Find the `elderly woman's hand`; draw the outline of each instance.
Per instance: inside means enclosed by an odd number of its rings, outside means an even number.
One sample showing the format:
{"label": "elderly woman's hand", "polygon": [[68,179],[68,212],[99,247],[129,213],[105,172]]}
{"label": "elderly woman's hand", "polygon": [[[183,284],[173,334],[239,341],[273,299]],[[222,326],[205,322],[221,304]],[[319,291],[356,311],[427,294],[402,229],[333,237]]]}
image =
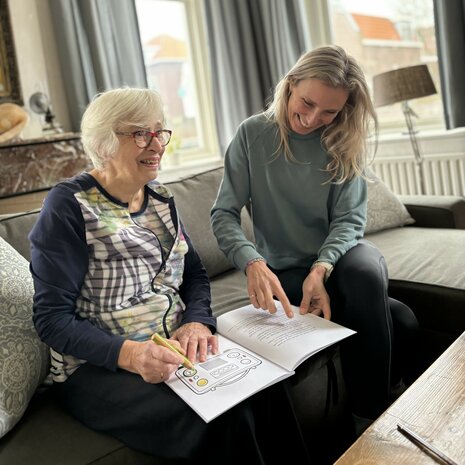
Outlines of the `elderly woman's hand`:
{"label": "elderly woman's hand", "polygon": [[184,324],[175,331],[171,339],[179,342],[181,346],[184,350],[188,359],[194,363],[198,355],[198,361],[202,362],[206,360],[209,348],[210,346],[211,353],[216,354],[218,351],[218,340],[216,336],[212,335],[211,330],[205,325],[201,323],[193,322]]}
{"label": "elderly woman's hand", "polygon": [[[146,382],[153,383],[159,383],[167,380],[183,361],[181,356],[166,348],[158,345],[151,341],[140,342],[125,340],[121,348],[118,360],[118,366],[123,369],[140,375]],[[173,341],[173,345],[180,349],[181,352],[184,352],[177,341]]]}

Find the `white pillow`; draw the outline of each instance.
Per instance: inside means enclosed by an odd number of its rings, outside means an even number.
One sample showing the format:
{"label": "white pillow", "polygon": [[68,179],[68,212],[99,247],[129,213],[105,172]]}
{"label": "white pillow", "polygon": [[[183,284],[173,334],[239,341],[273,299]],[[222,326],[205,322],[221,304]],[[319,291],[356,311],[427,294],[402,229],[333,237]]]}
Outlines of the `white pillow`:
{"label": "white pillow", "polygon": [[367,222],[365,230],[365,234],[369,234],[387,229],[403,226],[414,223],[414,219],[410,215],[404,205],[385,183],[371,171],[367,172],[369,180],[367,183],[368,189]]}
{"label": "white pillow", "polygon": [[32,299],[34,290],[28,262],[13,247],[0,237],[0,375],[0,438],[12,429],[22,416],[31,398],[39,384],[43,381],[47,373],[49,364],[49,350],[39,339],[32,322]]}

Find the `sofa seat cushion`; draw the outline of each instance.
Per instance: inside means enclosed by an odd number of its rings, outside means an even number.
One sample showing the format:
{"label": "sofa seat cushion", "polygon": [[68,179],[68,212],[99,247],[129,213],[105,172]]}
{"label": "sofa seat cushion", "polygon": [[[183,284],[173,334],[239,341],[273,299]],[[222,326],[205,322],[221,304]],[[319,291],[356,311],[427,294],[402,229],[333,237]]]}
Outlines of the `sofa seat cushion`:
{"label": "sofa seat cushion", "polygon": [[58,405],[51,390],[45,390],[35,395],[24,417],[10,433],[0,440],[0,463],[11,465],[50,465],[54,464],[81,465],[172,465],[176,462],[159,459],[140,452],[133,451],[117,440],[109,436],[93,431],[86,427],[63,411]]}
{"label": "sofa seat cushion", "polygon": [[465,230],[409,227],[411,228],[397,228],[393,230],[383,231],[367,236],[367,239],[377,245],[386,258],[390,279],[408,281],[465,290],[465,269],[463,255],[457,252],[463,250],[465,242]]}
{"label": "sofa seat cushion", "polygon": [[465,242],[465,230],[410,227],[389,230],[369,235],[367,239],[374,243],[380,249],[386,260],[389,273],[389,295],[410,306],[417,316],[422,330],[431,333],[438,341],[439,345],[435,356],[447,347],[461,332],[465,331],[465,268],[461,251]]}

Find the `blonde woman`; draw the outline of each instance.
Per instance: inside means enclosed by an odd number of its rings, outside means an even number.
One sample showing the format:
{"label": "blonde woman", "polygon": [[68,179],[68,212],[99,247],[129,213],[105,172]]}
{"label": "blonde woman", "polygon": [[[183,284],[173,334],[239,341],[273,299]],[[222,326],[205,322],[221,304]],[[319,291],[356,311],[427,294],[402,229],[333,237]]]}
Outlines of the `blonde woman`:
{"label": "blonde woman", "polygon": [[[416,332],[416,320],[410,309],[387,295],[387,272],[383,257],[373,245],[362,240],[366,221],[367,187],[363,174],[366,160],[365,142],[371,128],[376,132],[377,120],[364,75],[358,63],[339,46],[324,46],[304,54],[276,86],[274,98],[267,110],[246,120],[241,124],[226,153],[223,181],[211,215],[213,229],[221,249],[236,267],[246,272],[249,297],[254,306],[275,313],[274,297],[282,303],[288,316],[292,317],[291,304],[300,307],[300,313],[313,313],[336,321],[357,331],[357,335],[344,343],[342,353],[344,374],[351,396],[353,412],[359,417],[374,419],[385,409],[390,399],[391,363],[395,351],[406,351],[402,357],[407,361],[409,350],[403,342]],[[246,240],[240,226],[240,210],[250,202],[256,243]],[[397,383],[401,374],[397,373],[393,377]]]}

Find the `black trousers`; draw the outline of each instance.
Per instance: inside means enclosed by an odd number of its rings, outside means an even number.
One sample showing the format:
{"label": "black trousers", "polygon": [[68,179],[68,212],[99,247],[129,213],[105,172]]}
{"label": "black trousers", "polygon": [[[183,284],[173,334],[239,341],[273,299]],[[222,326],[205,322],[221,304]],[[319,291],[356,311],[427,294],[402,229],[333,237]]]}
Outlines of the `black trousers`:
{"label": "black trousers", "polygon": [[[326,283],[326,289],[330,298],[332,320],[358,332],[341,343],[341,358],[344,376],[354,413],[362,417],[375,418],[384,411],[390,402],[391,387],[403,377],[409,383],[415,376],[415,365],[418,325],[416,318],[411,309],[401,302],[388,297],[388,273],[384,258],[376,247],[366,240],[362,240],[359,244],[350,250],[338,261]],[[285,270],[274,270],[292,304],[299,306],[302,298],[302,285],[309,272],[308,267]]]}
{"label": "black trousers", "polygon": [[63,405],[73,416],[92,429],[109,434],[120,440],[131,448],[159,457],[191,464],[235,464],[244,462],[254,464],[279,464],[283,452],[289,453],[290,447],[300,463],[311,463],[293,408],[289,390],[290,386],[288,379],[254,395],[207,424],[165,384],[148,384],[139,376],[122,370],[111,372],[105,369],[86,364],[79,368],[63,383],[56,383],[54,387]]}

